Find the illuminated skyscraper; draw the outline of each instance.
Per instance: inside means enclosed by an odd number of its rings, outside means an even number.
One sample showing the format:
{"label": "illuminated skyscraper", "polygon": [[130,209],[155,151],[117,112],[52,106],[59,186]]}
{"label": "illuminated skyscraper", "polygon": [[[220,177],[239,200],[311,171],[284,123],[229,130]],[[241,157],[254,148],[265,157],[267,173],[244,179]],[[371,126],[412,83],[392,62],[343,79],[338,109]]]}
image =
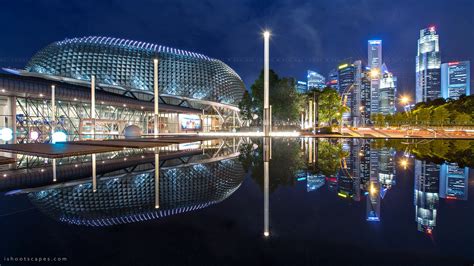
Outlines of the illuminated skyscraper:
{"label": "illuminated skyscraper", "polygon": [[308,70],[307,73],[307,83],[308,91],[315,88],[318,89],[323,89],[325,86],[325,77],[322,75],[314,71]]}
{"label": "illuminated skyscraper", "polygon": [[434,26],[420,30],[420,37],[418,40],[418,49],[416,59],[416,102],[425,102],[429,100],[433,100],[441,97],[440,74],[441,59],[439,49],[439,37]]}
{"label": "illuminated skyscraper", "polygon": [[327,82],[326,84],[327,86],[337,90],[339,90],[338,85],[338,70],[336,69],[332,69],[329,73]]}
{"label": "illuminated skyscraper", "polygon": [[298,93],[306,93],[308,91],[307,87],[307,83],[303,81],[297,81],[296,85],[296,89]]}
{"label": "illuminated skyscraper", "polygon": [[[355,66],[351,63],[344,63],[338,66],[338,80],[339,84],[338,87],[338,91],[342,98],[345,105],[350,109],[352,109],[352,86],[355,80]],[[352,121],[351,113],[350,111],[343,114],[343,124],[347,125],[351,125]]]}
{"label": "illuminated skyscraper", "polygon": [[371,110],[371,84],[370,71],[367,66],[361,74],[360,97],[361,98],[360,105],[360,126],[365,126],[370,124]]}
{"label": "illuminated skyscraper", "polygon": [[382,41],[380,40],[369,40],[368,43],[368,66],[371,68],[380,68],[382,65]]}
{"label": "illuminated skyscraper", "polygon": [[381,75],[379,91],[378,96],[379,96],[378,103],[379,101],[378,108],[379,108],[378,112],[384,115],[393,114],[396,112],[395,100],[397,88],[397,78],[390,72],[388,70],[385,64],[383,64],[381,70]]}
{"label": "illuminated skyscraper", "polygon": [[449,98],[454,99],[458,99],[462,95],[470,95],[470,61],[462,61],[460,62],[455,62],[443,63],[441,66],[441,93],[443,98],[447,99]]}
{"label": "illuminated skyscraper", "polygon": [[372,75],[371,76],[370,95],[371,93],[371,104],[370,109],[371,113],[379,113],[379,100],[380,76],[382,64],[382,40],[368,40],[368,66],[371,70]]}

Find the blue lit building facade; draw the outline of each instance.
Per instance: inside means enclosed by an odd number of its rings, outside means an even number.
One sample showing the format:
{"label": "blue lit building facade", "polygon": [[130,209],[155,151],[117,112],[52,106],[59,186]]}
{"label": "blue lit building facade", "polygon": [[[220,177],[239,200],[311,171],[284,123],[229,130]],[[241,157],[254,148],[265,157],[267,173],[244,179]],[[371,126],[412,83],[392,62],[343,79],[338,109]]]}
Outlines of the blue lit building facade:
{"label": "blue lit building facade", "polygon": [[296,86],[296,91],[299,93],[304,94],[302,93],[307,93],[308,91],[307,82],[301,81],[297,81]]}
{"label": "blue lit building facade", "polygon": [[313,89],[317,89],[320,90],[324,88],[326,80],[325,77],[317,72],[309,70],[307,72],[307,83],[308,91]]}
{"label": "blue lit building facade", "polygon": [[[245,87],[239,75],[227,65],[219,60],[195,53],[144,42],[105,37],[84,37],[64,40],[52,43],[33,56],[24,69],[12,69],[4,68],[5,73],[0,73],[1,96],[6,102],[3,113],[5,122],[0,127],[10,127],[22,142],[38,141],[30,139],[31,132],[39,133],[39,140],[48,141],[48,135],[53,129],[64,130],[74,139],[88,134],[91,122],[91,116],[89,112],[91,77],[95,75],[97,132],[106,135],[121,134],[123,128],[129,125],[138,125],[144,134],[152,132],[154,125],[153,113],[154,89],[154,59],[158,59],[158,79],[160,115],[159,122],[159,131],[165,133],[182,132],[190,129],[182,127],[182,119],[186,116],[198,121],[200,126],[189,130],[195,131],[228,130],[241,124],[239,116],[238,102],[242,99]],[[51,88],[54,84],[56,88],[56,114],[51,114]]]}
{"label": "blue lit building facade", "polygon": [[382,65],[382,40],[368,40],[368,67],[371,71],[370,73],[379,73],[375,75],[371,74],[370,85],[370,96],[371,94],[370,109],[371,113],[379,113],[379,94],[380,84],[381,74],[380,76]]}
{"label": "blue lit building facade", "polygon": [[439,46],[439,37],[434,26],[420,30],[420,37],[418,40],[418,47],[416,59],[416,103],[423,102],[436,99],[441,97],[441,60]]}
{"label": "blue lit building facade", "polygon": [[356,73],[356,66],[351,63],[345,63],[338,66],[338,91],[342,98],[344,103],[351,110],[343,114],[343,124],[347,125],[351,125],[353,120],[352,117],[351,112],[353,108],[352,104],[353,100],[353,85],[355,81]]}
{"label": "blue lit building facade", "polygon": [[332,69],[329,73],[327,81],[326,86],[330,87],[338,91],[339,91],[338,85],[339,83],[338,74],[338,70],[336,69]]}
{"label": "blue lit building facade", "polygon": [[384,63],[382,66],[381,76],[379,85],[378,96],[378,112],[384,115],[388,115],[388,114],[392,115],[396,112],[396,108],[395,101],[396,103],[397,85],[397,77],[390,73]]}
{"label": "blue lit building facade", "polygon": [[456,100],[462,95],[470,96],[470,61],[462,61],[458,62],[454,62],[444,63],[441,66],[441,94],[443,98],[448,99],[452,99]]}

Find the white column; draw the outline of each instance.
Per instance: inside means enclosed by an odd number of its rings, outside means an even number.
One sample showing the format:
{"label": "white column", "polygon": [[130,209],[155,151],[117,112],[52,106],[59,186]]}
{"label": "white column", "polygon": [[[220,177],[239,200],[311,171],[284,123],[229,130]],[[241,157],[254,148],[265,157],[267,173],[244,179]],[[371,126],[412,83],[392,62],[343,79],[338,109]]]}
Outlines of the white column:
{"label": "white column", "polygon": [[316,103],[316,99],[314,99],[313,106],[313,117],[314,122],[313,124],[314,130],[316,133],[317,122],[316,124],[317,120],[317,116]]}
{"label": "white column", "polygon": [[269,42],[270,32],[265,30],[264,35],[264,134],[265,136],[269,136],[270,129],[269,112]]}
{"label": "white column", "polygon": [[159,207],[159,169],[159,152],[157,151],[155,151],[155,208],[158,209]]}
{"label": "white column", "polygon": [[269,126],[270,124],[269,129],[270,134],[272,131],[272,105],[270,105],[269,116]]}
{"label": "white column", "polygon": [[56,111],[55,94],[55,85],[51,85],[51,118],[50,116],[51,122],[51,140],[53,135],[56,123]]}
{"label": "white column", "polygon": [[97,187],[96,170],[96,154],[92,154],[92,178],[93,188],[93,192],[95,192],[97,191]]}
{"label": "white column", "polygon": [[300,126],[302,131],[304,128],[304,113],[301,113],[301,125]]}
{"label": "white column", "polygon": [[309,114],[308,120],[309,124],[308,122],[310,128],[312,128],[313,118],[313,110],[312,106],[313,108],[312,100],[309,100],[308,109],[308,116]]}
{"label": "white column", "polygon": [[91,108],[90,108],[92,124],[92,138],[95,139],[95,126],[96,128],[95,119],[95,77],[93,74],[91,77]]}
{"label": "white column", "polygon": [[158,82],[158,59],[153,59],[154,65],[154,136],[157,137],[159,133],[159,101]]}

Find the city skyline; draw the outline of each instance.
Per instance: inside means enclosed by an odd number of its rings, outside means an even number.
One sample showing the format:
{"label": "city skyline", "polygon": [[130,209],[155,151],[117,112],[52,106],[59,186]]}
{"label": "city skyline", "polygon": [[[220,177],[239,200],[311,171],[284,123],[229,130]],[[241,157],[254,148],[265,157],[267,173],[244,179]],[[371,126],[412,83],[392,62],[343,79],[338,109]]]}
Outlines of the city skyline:
{"label": "city skyline", "polygon": [[[370,39],[379,39],[384,41],[384,60],[398,79],[400,93],[410,92],[414,96],[416,40],[420,30],[428,25],[436,25],[442,39],[440,43],[443,62],[467,60],[473,60],[473,51],[465,44],[474,41],[472,35],[464,34],[463,25],[473,2],[459,1],[465,8],[459,10],[443,1],[431,1],[429,6],[409,1],[373,5],[373,1],[364,1],[352,12],[346,0],[335,3],[314,3],[302,1],[290,4],[285,1],[249,3],[235,2],[224,3],[214,2],[205,4],[181,2],[165,3],[166,14],[152,7],[163,3],[150,3],[148,8],[132,6],[128,3],[112,1],[93,6],[93,1],[73,2],[65,9],[54,3],[34,3],[30,6],[21,2],[7,3],[0,19],[5,24],[16,24],[15,31],[7,29],[3,36],[10,41],[0,45],[0,57],[3,66],[24,67],[28,59],[41,47],[50,42],[68,37],[95,35],[117,37],[159,43],[176,48],[195,51],[220,59],[238,72],[248,88],[257,77],[261,67],[261,59],[259,55],[261,48],[261,29],[272,29],[272,45],[271,68],[285,76],[293,77],[297,80],[303,79],[308,69],[315,70],[325,76],[342,60],[351,56],[354,60],[366,58],[365,42]],[[113,26],[109,18],[122,13],[126,15]],[[223,13],[212,17],[207,15],[218,9],[223,9]],[[182,11],[187,14],[186,18],[172,15]],[[34,32],[35,27],[47,28],[46,32]],[[154,10],[154,16],[149,16],[148,9]],[[29,10],[43,11],[31,15]],[[56,19],[45,19],[48,15]],[[332,16],[328,20],[326,13]]]}

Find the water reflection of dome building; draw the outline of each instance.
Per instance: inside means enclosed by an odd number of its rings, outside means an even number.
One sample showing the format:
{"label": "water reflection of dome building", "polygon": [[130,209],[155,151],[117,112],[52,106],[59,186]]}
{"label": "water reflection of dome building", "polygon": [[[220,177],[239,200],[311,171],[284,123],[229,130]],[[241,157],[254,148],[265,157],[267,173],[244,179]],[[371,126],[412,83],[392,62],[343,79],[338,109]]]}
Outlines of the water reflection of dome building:
{"label": "water reflection of dome building", "polygon": [[[245,175],[243,167],[237,158],[233,158],[186,166],[160,169],[159,188],[159,196],[160,208],[155,210],[155,181],[154,170],[138,171],[119,176],[111,176],[98,180],[97,191],[93,192],[92,183],[88,181],[83,183],[66,186],[55,187],[32,192],[28,194],[29,199],[42,211],[57,220],[71,224],[91,226],[106,226],[150,220],[204,208],[223,201],[239,188]],[[139,164],[136,169],[141,169]]]}

